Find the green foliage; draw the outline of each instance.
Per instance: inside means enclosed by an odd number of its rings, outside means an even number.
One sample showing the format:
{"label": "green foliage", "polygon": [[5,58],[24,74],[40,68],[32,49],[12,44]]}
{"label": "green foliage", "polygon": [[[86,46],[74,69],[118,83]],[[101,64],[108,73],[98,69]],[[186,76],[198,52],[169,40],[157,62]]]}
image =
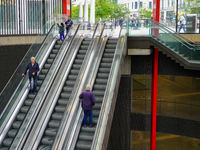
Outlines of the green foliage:
{"label": "green foliage", "polygon": [[140,7],[139,14],[140,12],[140,18],[151,18],[152,14],[152,9],[147,6],[146,5],[145,3],[143,7]]}
{"label": "green foliage", "polygon": [[[116,4],[114,1],[110,0],[96,0],[95,5],[95,15],[96,21],[99,21],[101,17],[101,20],[111,20],[112,18],[116,18],[118,19],[125,16],[125,14],[130,13],[129,11],[124,4]],[[77,20],[79,16],[79,5],[77,6],[72,5],[72,18],[73,20]],[[90,15],[90,4],[88,7],[88,19]]]}
{"label": "green foliage", "polygon": [[183,11],[184,12],[187,14],[189,13],[190,14],[199,14],[200,12],[200,7],[199,9],[200,5],[200,4],[199,0],[184,0],[185,3],[181,8]]}

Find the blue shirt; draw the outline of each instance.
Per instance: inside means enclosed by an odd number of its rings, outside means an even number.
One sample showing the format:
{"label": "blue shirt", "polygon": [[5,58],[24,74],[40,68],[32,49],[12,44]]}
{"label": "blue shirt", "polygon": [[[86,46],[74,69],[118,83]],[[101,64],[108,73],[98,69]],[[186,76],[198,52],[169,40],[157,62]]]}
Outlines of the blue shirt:
{"label": "blue shirt", "polygon": [[85,90],[87,91],[82,92],[79,97],[81,99],[83,99],[82,106],[83,110],[92,110],[94,105],[95,105],[95,101],[96,101],[94,94],[94,93],[89,90]]}
{"label": "blue shirt", "polygon": [[[74,21],[70,20],[65,22],[66,26],[67,27],[71,27],[73,23],[73,22]],[[67,25],[68,24],[70,25]]]}
{"label": "blue shirt", "polygon": [[32,63],[33,62],[29,62],[24,72],[25,75],[29,69],[29,77],[32,77],[33,76],[32,73],[35,73],[35,76],[37,76],[37,72],[41,69],[39,69],[39,64],[36,62],[34,62],[33,66]]}

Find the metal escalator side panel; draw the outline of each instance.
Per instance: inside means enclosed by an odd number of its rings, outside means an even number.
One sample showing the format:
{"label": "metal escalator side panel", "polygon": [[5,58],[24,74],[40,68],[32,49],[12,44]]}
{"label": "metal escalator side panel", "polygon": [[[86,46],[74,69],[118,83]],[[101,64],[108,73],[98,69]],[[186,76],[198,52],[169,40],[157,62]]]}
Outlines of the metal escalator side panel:
{"label": "metal escalator side panel", "polygon": [[78,40],[80,43],[80,39],[76,40],[74,40],[74,44],[68,48],[70,51],[70,52],[64,59],[55,79],[53,80],[55,81],[52,86],[52,87],[48,93],[49,93],[46,98],[49,101],[45,101],[43,105],[45,106],[41,109],[41,110],[39,115],[35,123],[35,125],[36,127],[32,129],[31,133],[24,147],[25,150],[27,146],[28,147],[33,147],[30,149],[37,149],[38,143],[42,137],[44,129],[45,129],[49,119],[49,117],[52,115],[47,113],[53,111],[55,104],[56,104],[54,100],[58,99],[57,98],[56,95],[57,93],[65,82],[64,81],[67,76],[65,76],[66,70],[68,70],[67,73],[69,73],[69,70],[70,62],[73,61],[72,57],[74,53],[74,48],[72,48],[77,46],[76,43]]}

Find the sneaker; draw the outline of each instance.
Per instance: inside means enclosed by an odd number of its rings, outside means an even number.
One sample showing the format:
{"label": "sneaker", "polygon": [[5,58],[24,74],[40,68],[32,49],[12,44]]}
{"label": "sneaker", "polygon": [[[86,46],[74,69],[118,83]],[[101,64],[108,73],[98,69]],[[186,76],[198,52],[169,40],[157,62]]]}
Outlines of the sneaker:
{"label": "sneaker", "polygon": [[88,126],[84,125],[84,129],[85,128]]}
{"label": "sneaker", "polygon": [[91,127],[91,128],[95,126],[95,124],[93,124],[89,126]]}

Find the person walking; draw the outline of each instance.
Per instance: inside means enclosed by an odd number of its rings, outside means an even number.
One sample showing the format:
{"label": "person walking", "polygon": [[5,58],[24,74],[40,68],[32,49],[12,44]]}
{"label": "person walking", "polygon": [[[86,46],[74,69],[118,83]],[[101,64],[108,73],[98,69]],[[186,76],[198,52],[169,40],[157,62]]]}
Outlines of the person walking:
{"label": "person walking", "polygon": [[40,65],[36,62],[34,57],[31,57],[30,61],[31,60],[28,64],[23,74],[22,75],[22,76],[26,76],[25,75],[29,69],[29,77],[30,87],[30,91],[32,94],[36,94],[37,92],[37,74],[40,69],[39,66]]}
{"label": "person walking", "polygon": [[64,26],[64,24],[62,23],[59,25],[57,20],[56,24],[57,24],[59,28],[60,39],[62,42],[62,37],[64,39],[65,38],[64,33],[64,29],[65,31]]}
{"label": "person walking", "polygon": [[123,19],[122,16],[119,22],[120,27],[121,27],[123,23]]}
{"label": "person walking", "polygon": [[68,20],[65,22],[66,26],[66,33],[68,33],[68,32],[71,27],[73,23],[73,21],[72,21],[70,16],[68,16]]}
{"label": "person walking", "polygon": [[185,15],[183,13],[182,16],[180,18],[180,25],[178,33],[180,33],[180,31],[183,27],[184,33],[186,32],[185,26],[186,22]]}
{"label": "person walking", "polygon": [[91,86],[89,85],[86,86],[86,91],[82,92],[79,97],[81,99],[83,99],[82,104],[82,108],[84,111],[84,127],[88,126],[87,125],[87,119],[89,113],[89,126],[92,127],[93,127],[93,108],[95,104],[96,98],[95,100],[95,96],[93,92],[91,92]]}

